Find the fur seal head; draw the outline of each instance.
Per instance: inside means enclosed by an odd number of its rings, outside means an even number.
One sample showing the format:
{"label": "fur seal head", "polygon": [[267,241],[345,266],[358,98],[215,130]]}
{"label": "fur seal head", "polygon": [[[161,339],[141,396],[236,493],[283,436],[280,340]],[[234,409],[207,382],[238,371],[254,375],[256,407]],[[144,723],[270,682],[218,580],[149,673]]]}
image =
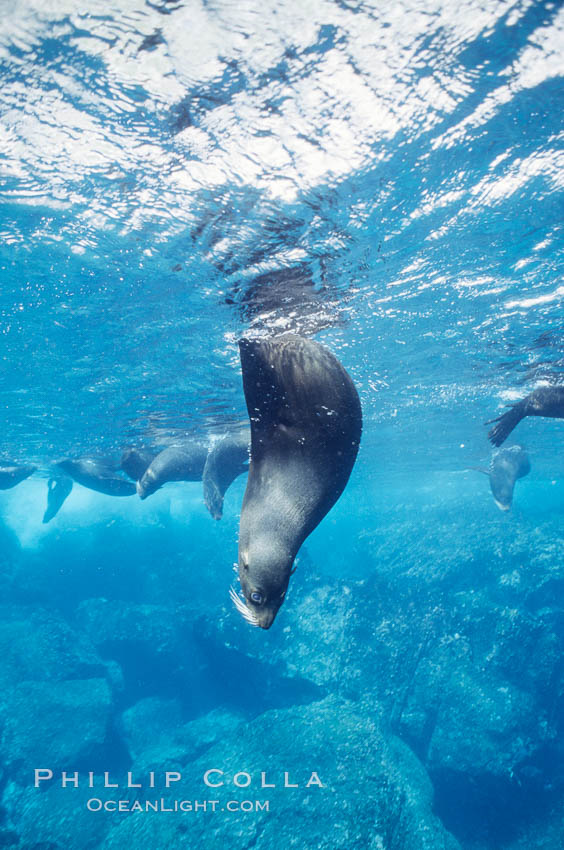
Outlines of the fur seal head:
{"label": "fur seal head", "polygon": [[248,622],[266,629],[271,626],[285,597],[295,557],[301,545],[338,499],[347,483],[357,455],[362,426],[360,401],[352,380],[334,355],[318,343],[291,333],[269,340],[241,340],[239,344],[245,396],[251,424],[251,456],[248,479],[240,518],[238,570],[243,598],[232,593],[236,606]]}

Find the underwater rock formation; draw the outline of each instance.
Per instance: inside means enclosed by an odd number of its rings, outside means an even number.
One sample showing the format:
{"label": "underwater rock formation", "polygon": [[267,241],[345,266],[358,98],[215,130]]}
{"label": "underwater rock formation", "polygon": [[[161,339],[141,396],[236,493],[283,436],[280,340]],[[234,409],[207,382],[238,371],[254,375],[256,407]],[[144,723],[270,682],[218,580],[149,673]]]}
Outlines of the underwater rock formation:
{"label": "underwater rock formation", "polygon": [[[292,709],[268,712],[234,730],[189,766],[189,793],[183,792],[183,796],[203,795],[221,801],[216,812],[198,812],[182,817],[164,817],[160,812],[127,817],[112,829],[101,846],[104,850],[121,850],[124,846],[147,847],[204,847],[214,850],[227,846],[239,850],[255,845],[262,848],[288,846],[298,833],[303,850],[348,850],[352,847],[389,847],[398,850],[456,850],[460,847],[432,812],[432,788],[419,761],[400,740],[388,737],[374,721],[358,713],[353,704],[333,696],[321,702]],[[223,800],[269,800],[269,812],[249,812],[236,816],[221,807]],[[211,789],[202,784],[201,779],[209,767],[220,767],[224,773],[225,787]],[[239,771],[246,771],[254,778],[252,788],[236,788],[230,780]],[[304,787],[312,771],[317,769],[323,786]],[[283,771],[287,773],[298,788],[283,788]],[[261,771],[276,788],[260,789]],[[170,800],[180,796],[176,788],[158,795]]]}
{"label": "underwater rock formation", "polygon": [[123,713],[120,724],[123,731],[123,738],[133,761],[131,769],[135,776],[148,776],[152,770],[158,775],[163,775],[166,770],[183,770],[185,765],[194,760],[216,743],[236,729],[243,720],[242,716],[218,708],[188,722],[184,721],[185,709],[178,699],[165,700],[152,697],[143,699]]}
{"label": "underwater rock formation", "polygon": [[19,771],[25,771],[25,778],[29,779],[30,765],[40,765],[63,770],[84,760],[98,756],[107,738],[112,702],[110,687],[104,678],[82,680],[78,679],[55,682],[22,682],[11,689],[4,695],[0,709],[0,720],[2,727],[0,754],[3,762],[11,773],[17,775]]}

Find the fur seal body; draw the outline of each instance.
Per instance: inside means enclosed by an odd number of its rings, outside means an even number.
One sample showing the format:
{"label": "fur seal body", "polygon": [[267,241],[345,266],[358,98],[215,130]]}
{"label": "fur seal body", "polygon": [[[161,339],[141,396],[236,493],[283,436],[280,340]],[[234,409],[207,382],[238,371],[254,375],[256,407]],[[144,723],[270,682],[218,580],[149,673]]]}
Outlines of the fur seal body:
{"label": "fur seal body", "polygon": [[284,599],[296,554],[304,541],[339,498],[349,478],[357,455],[362,429],[362,414],[358,394],[350,377],[334,355],[322,345],[296,335],[286,334],[270,340],[241,340],[239,344],[245,397],[251,424],[251,460],[240,520],[238,569],[244,600],[232,590],[232,599],[247,621],[265,629],[270,627]]}
{"label": "fur seal body", "polygon": [[32,465],[16,465],[8,464],[6,465],[0,465],[0,490],[11,489],[28,477],[35,471],[36,467]]}
{"label": "fur seal body", "polygon": [[45,524],[55,517],[66,499],[72,490],[73,482],[71,478],[66,475],[59,474],[48,479],[47,505],[42,522]]}
{"label": "fur seal body", "polygon": [[145,499],[166,483],[170,481],[197,481],[202,479],[204,467],[207,457],[207,447],[197,443],[177,447],[173,446],[165,449],[155,456],[137,483],[137,492],[141,499]]}
{"label": "fur seal body", "polygon": [[129,496],[135,494],[135,485],[118,474],[111,463],[103,459],[91,457],[82,457],[74,459],[66,459],[56,463],[57,467],[68,475],[76,482],[90,489],[112,496]]}
{"label": "fur seal body", "polygon": [[120,468],[134,481],[141,479],[146,470],[154,459],[158,452],[151,449],[138,449],[133,447],[124,450],[121,457]]}
{"label": "fur seal body", "polygon": [[490,486],[496,505],[502,510],[506,511],[510,509],[512,502],[513,492],[516,480],[527,475],[530,471],[531,466],[527,452],[519,444],[493,452],[489,476]]}
{"label": "fur seal body", "polygon": [[490,431],[488,436],[492,444],[499,447],[505,440],[509,434],[524,417],[531,416],[558,418],[564,418],[564,386],[558,387],[543,387],[536,390],[514,405],[505,413],[494,419],[490,420],[485,424],[497,423]]}
{"label": "fur seal body", "polygon": [[203,487],[205,504],[213,518],[217,520],[221,519],[223,511],[223,502],[226,491],[237,476],[247,471],[248,467],[250,447],[250,430],[246,428],[236,433],[226,435],[210,448],[203,471]]}

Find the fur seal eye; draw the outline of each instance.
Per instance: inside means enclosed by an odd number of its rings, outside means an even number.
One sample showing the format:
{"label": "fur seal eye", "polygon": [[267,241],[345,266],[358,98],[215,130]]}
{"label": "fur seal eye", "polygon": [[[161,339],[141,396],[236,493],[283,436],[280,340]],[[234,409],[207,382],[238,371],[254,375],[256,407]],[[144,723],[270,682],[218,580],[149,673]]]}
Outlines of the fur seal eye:
{"label": "fur seal eye", "polygon": [[263,595],[259,592],[256,591],[251,593],[250,597],[252,601],[258,604],[262,604],[263,600]]}

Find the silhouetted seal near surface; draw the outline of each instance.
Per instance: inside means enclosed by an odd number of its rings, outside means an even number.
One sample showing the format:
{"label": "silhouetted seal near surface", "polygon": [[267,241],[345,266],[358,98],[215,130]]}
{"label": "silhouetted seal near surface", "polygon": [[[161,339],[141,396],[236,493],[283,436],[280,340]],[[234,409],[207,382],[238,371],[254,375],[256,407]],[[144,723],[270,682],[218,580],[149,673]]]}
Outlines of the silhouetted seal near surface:
{"label": "silhouetted seal near surface", "polygon": [[245,396],[251,424],[251,461],[240,521],[238,569],[244,600],[232,588],[231,595],[238,609],[248,622],[266,629],[270,627],[284,599],[296,554],[304,541],[339,498],[349,478],[357,455],[362,429],[362,414],[358,394],[350,377],[334,355],[322,345],[296,335],[289,334],[265,341],[244,339],[239,342]]}
{"label": "silhouetted seal near surface", "polygon": [[205,504],[213,518],[217,520],[222,518],[224,497],[227,490],[236,477],[248,470],[250,447],[250,428],[244,428],[237,432],[227,434],[210,448],[203,471],[203,487]]}
{"label": "silhouetted seal near surface", "polygon": [[564,418],[564,386],[557,387],[543,387],[536,390],[514,405],[505,413],[485,423],[486,424],[497,423],[489,432],[488,436],[493,445],[500,446],[505,440],[509,434],[524,417],[531,416],[558,418]]}
{"label": "silhouetted seal near surface", "polygon": [[31,475],[35,471],[36,467],[33,465],[0,464],[0,490],[10,489],[16,486],[22,481]]}
{"label": "silhouetted seal near surface", "polygon": [[118,474],[111,463],[105,459],[86,456],[74,459],[64,459],[55,465],[78,483],[90,489],[112,496],[129,496],[135,494],[135,485]]}
{"label": "silhouetted seal near surface", "polygon": [[505,511],[510,509],[516,480],[525,476],[530,472],[530,461],[527,453],[519,444],[493,452],[489,475],[490,487],[496,504],[500,509]]}
{"label": "silhouetted seal near surface", "polygon": [[152,461],[159,452],[152,449],[139,449],[132,447],[124,450],[121,457],[120,467],[133,481],[137,481],[141,478]]}
{"label": "silhouetted seal near surface", "polygon": [[207,446],[197,443],[180,446],[172,446],[165,449],[155,456],[137,483],[137,492],[141,499],[145,499],[166,483],[170,481],[201,481],[208,452]]}
{"label": "silhouetted seal near surface", "polygon": [[55,517],[73,488],[73,480],[68,476],[63,474],[50,477],[48,481],[47,506],[42,521],[44,525]]}

